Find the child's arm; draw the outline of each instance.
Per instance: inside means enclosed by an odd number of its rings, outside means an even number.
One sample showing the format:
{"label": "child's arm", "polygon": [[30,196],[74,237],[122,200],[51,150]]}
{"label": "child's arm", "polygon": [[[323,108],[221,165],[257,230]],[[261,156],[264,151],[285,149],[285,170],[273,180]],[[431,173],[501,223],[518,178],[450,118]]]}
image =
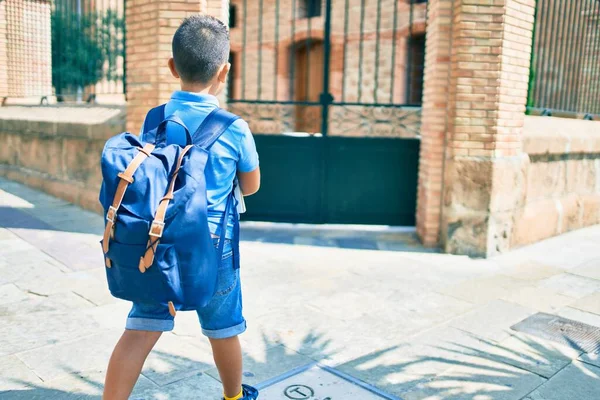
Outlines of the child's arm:
{"label": "child's arm", "polygon": [[238,164],[237,165],[237,176],[240,188],[243,196],[249,196],[255,193],[259,190],[261,177],[259,165],[259,159],[254,139],[247,123],[243,120],[239,120],[234,123],[241,133],[241,135]]}
{"label": "child's arm", "polygon": [[260,185],[260,169],[258,166],[256,169],[250,172],[238,172],[237,174],[241,191],[244,196],[249,196],[259,191]]}

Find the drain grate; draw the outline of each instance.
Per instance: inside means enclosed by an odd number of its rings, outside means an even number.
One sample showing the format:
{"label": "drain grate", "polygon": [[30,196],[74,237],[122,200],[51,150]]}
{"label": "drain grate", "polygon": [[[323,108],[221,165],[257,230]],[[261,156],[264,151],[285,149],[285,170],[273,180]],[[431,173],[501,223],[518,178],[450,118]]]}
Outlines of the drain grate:
{"label": "drain grate", "polygon": [[537,313],[514,325],[510,329],[521,332],[566,345],[583,352],[590,353],[600,348],[600,327],[590,325],[549,314],[541,313]]}
{"label": "drain grate", "polygon": [[261,391],[260,400],[328,400],[349,399],[372,400],[401,400],[396,397],[385,393],[376,388],[335,369],[313,363],[288,372],[256,386]]}

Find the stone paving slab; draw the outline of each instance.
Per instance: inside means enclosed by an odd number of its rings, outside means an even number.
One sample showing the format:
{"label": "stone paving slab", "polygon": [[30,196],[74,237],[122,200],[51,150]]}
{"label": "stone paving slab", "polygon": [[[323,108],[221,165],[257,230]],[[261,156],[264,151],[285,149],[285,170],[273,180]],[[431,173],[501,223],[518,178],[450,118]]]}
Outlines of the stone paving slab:
{"label": "stone paving slab", "polygon": [[576,267],[571,270],[571,273],[582,276],[598,280],[600,280],[600,257],[587,261]]}
{"label": "stone paving slab", "polygon": [[559,310],[556,314],[559,316],[569,319],[577,321],[590,325],[595,326],[600,328],[600,315],[590,313],[583,311],[570,307],[566,307]]}
{"label": "stone paving slab", "polygon": [[587,353],[580,356],[579,359],[581,361],[594,366],[600,368],[600,346],[598,349],[591,353]]}
{"label": "stone paving slab", "polygon": [[600,315],[600,290],[579,300],[573,303],[571,307],[584,311]]}
{"label": "stone paving slab", "polygon": [[526,262],[515,265],[510,264],[505,268],[503,269],[502,274],[517,279],[536,282],[564,272],[561,269],[535,262]]}
{"label": "stone paving slab", "polygon": [[8,356],[0,357],[0,397],[3,391],[24,389],[31,385],[39,384],[43,381],[16,356],[12,355]]}
{"label": "stone paving slab", "polygon": [[67,311],[29,314],[3,317],[0,326],[0,356],[14,354],[44,346],[72,340],[90,335],[97,332],[98,325],[77,311],[73,312]]}
{"label": "stone paving slab", "polygon": [[539,286],[554,290],[555,291],[564,295],[575,298],[581,298],[600,290],[600,280],[575,275],[568,273],[556,275],[539,282]]}
{"label": "stone paving slab", "polygon": [[[88,336],[83,337],[73,341],[64,341],[51,346],[46,346],[19,353],[18,358],[34,372],[39,377],[46,382],[75,373],[75,374],[93,370],[101,365],[107,365],[113,348],[122,332],[118,331],[102,331],[102,332]],[[86,357],[81,357],[81,354],[86,354]]]}
{"label": "stone paving slab", "polygon": [[558,310],[577,301],[576,299],[559,293],[553,290],[542,287],[527,286],[510,293],[502,297],[503,300],[517,304],[539,311],[550,313],[554,313]]}
{"label": "stone paving slab", "polygon": [[469,332],[482,338],[500,342],[513,334],[509,327],[535,313],[533,309],[528,308],[501,300],[496,300],[483,307],[451,321],[450,325],[458,329]]}
{"label": "stone paving slab", "polygon": [[476,363],[460,364],[429,382],[419,384],[417,388],[402,395],[404,400],[433,400],[441,399],[464,400],[483,399],[506,400],[519,400],[543,383],[545,379],[539,376],[511,366],[493,361],[481,360]]}
{"label": "stone paving slab", "polygon": [[600,369],[590,365],[578,362],[575,362],[568,366],[558,373],[555,377],[544,384],[528,396],[526,400],[572,400],[587,399],[592,400],[598,398],[600,391]]}
{"label": "stone paving slab", "polygon": [[488,302],[508,295],[526,285],[524,281],[501,275],[494,276],[471,280],[451,286],[445,288],[440,291],[441,293],[467,301],[477,304],[484,304]]}

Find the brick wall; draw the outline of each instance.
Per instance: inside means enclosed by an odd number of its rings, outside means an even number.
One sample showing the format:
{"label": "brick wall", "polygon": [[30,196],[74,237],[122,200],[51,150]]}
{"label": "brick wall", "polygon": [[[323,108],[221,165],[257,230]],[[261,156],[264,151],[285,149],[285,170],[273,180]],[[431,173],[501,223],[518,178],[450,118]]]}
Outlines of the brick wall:
{"label": "brick wall", "polygon": [[46,0],[6,0],[0,3],[0,33],[3,37],[0,41],[0,71],[0,97],[21,97],[52,95],[51,72],[51,45],[50,22],[51,2]]}
{"label": "brick wall", "polygon": [[8,96],[8,36],[8,24],[6,10],[6,1],[0,1],[0,97]]}
{"label": "brick wall", "polygon": [[452,12],[452,0],[429,0],[428,5],[428,22],[426,42],[426,53],[424,78],[425,82],[423,97],[421,132],[421,144],[417,207],[417,232],[423,243],[429,246],[436,246],[439,242],[441,203],[441,197],[443,185],[443,174],[445,143],[447,128],[448,108],[448,80],[450,76],[450,64]]}
{"label": "brick wall", "polygon": [[[324,34],[324,8],[319,17],[301,18],[302,10],[293,11],[294,2],[298,8],[302,2],[291,0],[266,0],[261,3],[233,0],[237,13],[236,26],[231,32],[234,61],[233,98],[250,100],[305,101],[318,101],[318,86],[323,78],[321,42]],[[413,23],[410,27],[410,2],[382,0],[380,11],[376,5],[365,7],[363,16],[360,0],[332,0],[330,91],[335,101],[406,104],[407,52],[409,29],[415,35],[425,34],[425,4],[415,4],[413,12]],[[418,110],[395,111],[388,116],[384,109],[367,107],[357,108],[333,107],[331,114],[336,116],[329,125],[329,134],[335,136],[416,137],[419,131]],[[257,133],[280,134],[282,127],[290,131],[305,129],[312,133],[321,131],[321,107],[273,106],[266,110],[254,110],[254,106],[234,105],[238,112],[249,115],[251,128]],[[305,96],[300,95],[295,83],[303,74],[315,93]],[[309,73],[300,64],[301,53],[312,46],[317,47],[308,55]],[[257,118],[255,111],[269,115],[278,114],[279,122]],[[364,128],[364,121],[381,121],[373,130]],[[394,21],[394,7],[396,7],[396,21]],[[409,129],[401,129],[404,122]],[[394,38],[394,22],[396,26],[396,34]]]}

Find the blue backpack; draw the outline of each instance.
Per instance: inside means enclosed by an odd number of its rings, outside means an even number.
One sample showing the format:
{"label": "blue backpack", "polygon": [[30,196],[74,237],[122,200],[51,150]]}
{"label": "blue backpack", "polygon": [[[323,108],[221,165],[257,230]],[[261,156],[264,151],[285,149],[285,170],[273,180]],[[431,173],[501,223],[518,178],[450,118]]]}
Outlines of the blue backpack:
{"label": "blue backpack", "polygon": [[[191,310],[206,306],[215,293],[218,267],[222,257],[224,238],[219,239],[218,250],[214,246],[208,224],[205,170],[210,148],[238,117],[219,108],[210,113],[192,136],[177,114],[164,119],[164,105],[153,109],[147,115],[142,138],[129,133],[120,134],[108,140],[102,153],[101,166],[103,181],[100,193],[100,201],[106,214],[105,229],[102,241],[109,290],[115,297],[141,304],[161,304],[168,308],[173,317],[177,310]],[[179,124],[185,132],[186,145],[167,144],[166,128],[168,123]],[[228,199],[221,231],[224,237],[229,214],[235,210],[233,191]]]}

